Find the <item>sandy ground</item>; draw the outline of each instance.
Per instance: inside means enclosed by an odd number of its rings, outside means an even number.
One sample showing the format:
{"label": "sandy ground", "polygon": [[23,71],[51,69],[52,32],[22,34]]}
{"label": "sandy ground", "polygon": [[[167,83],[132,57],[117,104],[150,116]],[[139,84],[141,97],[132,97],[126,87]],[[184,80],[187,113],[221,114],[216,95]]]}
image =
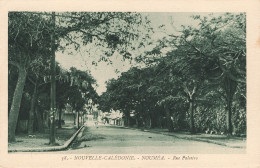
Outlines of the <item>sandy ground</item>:
{"label": "sandy ground", "polygon": [[[8,148],[9,150],[16,149],[36,148],[41,147],[49,147],[48,142],[49,144],[49,131],[47,130],[43,133],[34,133],[34,134],[29,136],[28,134],[22,133],[16,135],[16,142],[12,143],[8,143]],[[67,124],[62,126],[64,127],[60,129],[57,128],[56,131],[56,141],[57,145],[63,145],[76,131],[76,130],[73,125],[74,124]]]}

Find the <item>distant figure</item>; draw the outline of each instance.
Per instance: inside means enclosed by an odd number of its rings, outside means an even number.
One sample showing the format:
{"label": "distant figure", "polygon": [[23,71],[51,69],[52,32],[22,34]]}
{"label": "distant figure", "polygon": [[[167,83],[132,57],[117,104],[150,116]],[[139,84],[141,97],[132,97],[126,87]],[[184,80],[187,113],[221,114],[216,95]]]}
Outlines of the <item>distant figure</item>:
{"label": "distant figure", "polygon": [[98,121],[95,121],[95,125],[97,129],[98,127]]}

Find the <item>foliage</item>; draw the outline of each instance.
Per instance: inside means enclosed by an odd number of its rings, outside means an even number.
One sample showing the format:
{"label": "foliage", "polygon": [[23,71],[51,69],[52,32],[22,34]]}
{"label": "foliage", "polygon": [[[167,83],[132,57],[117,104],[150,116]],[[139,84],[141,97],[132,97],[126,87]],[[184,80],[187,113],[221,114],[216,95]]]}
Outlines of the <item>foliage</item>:
{"label": "foliage", "polygon": [[[177,130],[190,128],[191,132],[200,131],[198,132],[219,133],[224,132],[238,134],[244,134],[246,131],[246,95],[245,91],[246,85],[245,81],[246,77],[246,29],[245,14],[241,13],[235,14],[227,13],[216,17],[213,15],[203,17],[197,16],[193,16],[194,20],[198,20],[198,26],[193,26],[184,27],[178,36],[171,34],[156,42],[155,47],[151,50],[138,57],[138,61],[143,61],[148,66],[145,68],[132,68],[128,71],[124,73],[117,79],[110,80],[107,84],[107,91],[100,97],[103,97],[100,107],[107,110],[112,109],[121,111],[126,115],[130,110],[136,117],[143,118],[148,118],[152,116],[166,117],[171,129]],[[162,52],[165,48],[169,51],[165,54]],[[161,126],[155,120],[155,126]],[[164,112],[161,112],[162,108]]]}
{"label": "foliage", "polygon": [[[138,29],[139,25],[145,25],[146,20],[138,13],[126,12],[122,13],[118,12],[68,12],[54,13],[56,22],[54,27],[52,23],[51,14],[47,12],[9,12],[8,17],[8,63],[13,66],[9,68],[10,79],[15,79],[18,73],[18,79],[15,88],[10,83],[9,96],[9,138],[10,142],[15,140],[15,128],[16,126],[23,94],[26,92],[30,94],[30,100],[33,97],[27,79],[37,87],[41,86],[38,90],[46,93],[39,93],[39,104],[46,110],[47,105],[42,100],[48,100],[49,92],[47,88],[51,86],[48,83],[50,79],[50,58],[52,49],[66,51],[73,49],[79,51],[79,46],[84,45],[91,44],[96,47],[102,48],[103,52],[100,57],[100,60],[108,61],[108,57],[112,55],[116,51],[123,55],[123,58],[132,58],[128,50],[133,49],[132,45],[140,33]],[[58,80],[57,85],[59,89],[56,96],[59,100],[57,104],[58,108],[63,108],[68,97],[70,97],[70,102],[76,110],[81,110],[86,100],[92,99],[93,104],[97,102],[97,95],[93,86],[95,82],[86,72],[81,72],[73,69],[64,81],[64,76],[57,76]],[[67,90],[71,90],[70,95],[63,94]],[[50,45],[55,41],[54,47]],[[15,66],[18,70],[12,70]],[[24,91],[24,86],[28,89]],[[57,72],[61,75],[65,75],[64,74]],[[69,86],[66,82],[70,82]]]}

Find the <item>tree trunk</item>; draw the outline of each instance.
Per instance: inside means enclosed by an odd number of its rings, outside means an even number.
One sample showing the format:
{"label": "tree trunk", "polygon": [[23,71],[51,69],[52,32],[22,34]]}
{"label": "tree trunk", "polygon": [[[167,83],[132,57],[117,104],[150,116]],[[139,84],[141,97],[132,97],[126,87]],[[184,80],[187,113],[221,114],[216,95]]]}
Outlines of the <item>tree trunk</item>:
{"label": "tree trunk", "polygon": [[32,98],[31,99],[31,104],[29,114],[28,129],[28,133],[29,135],[33,134],[34,119],[35,115],[34,117],[35,109],[35,104],[37,97],[37,84],[35,84],[35,85]]}
{"label": "tree trunk", "polygon": [[41,109],[41,113],[43,114],[43,124],[44,128],[50,128],[50,123],[49,116],[49,112],[45,111]]}
{"label": "tree trunk", "polygon": [[195,132],[194,117],[194,101],[192,98],[189,102],[189,106],[190,116],[190,130],[191,134],[194,134]]}
{"label": "tree trunk", "polygon": [[52,51],[51,58],[51,95],[50,93],[51,101],[50,118],[50,133],[49,144],[51,145],[55,145],[55,121],[56,103],[56,84],[55,77],[56,73],[55,56],[55,31],[54,33],[55,25],[55,12],[52,12],[52,18],[53,30],[51,34],[51,53]]}
{"label": "tree trunk", "polygon": [[130,113],[126,113],[128,114],[125,114],[125,126],[128,126],[126,127],[130,126],[129,120],[130,118]]}
{"label": "tree trunk", "polygon": [[77,126],[78,130],[80,126],[79,119],[79,111],[77,111]]}
{"label": "tree trunk", "polygon": [[128,127],[128,118],[129,117],[125,116],[125,123],[124,121],[126,127],[127,125]]}
{"label": "tree trunk", "polygon": [[62,110],[60,109],[58,109],[59,117],[58,124],[58,128],[62,128],[61,117],[62,114]]}
{"label": "tree trunk", "polygon": [[43,130],[44,127],[42,117],[38,109],[37,103],[36,102],[35,108],[35,112],[37,121],[37,125],[38,131],[42,133],[44,129]]}
{"label": "tree trunk", "polygon": [[81,114],[80,119],[80,123],[82,126],[83,122],[83,119]]}
{"label": "tree trunk", "polygon": [[157,122],[155,116],[153,115],[155,114],[151,115],[151,128],[155,128],[157,126]]}
{"label": "tree trunk", "polygon": [[170,109],[169,111],[168,105],[165,104],[164,106],[166,113],[167,127],[169,131],[169,132],[173,132],[173,124],[171,118]]}
{"label": "tree trunk", "polygon": [[50,131],[49,144],[51,145],[55,145],[56,141],[55,143],[55,120],[54,115],[55,111],[53,110],[51,111],[50,120]]}
{"label": "tree trunk", "polygon": [[152,127],[152,121],[151,117],[149,117],[148,126],[149,129],[153,128]]}
{"label": "tree trunk", "polygon": [[151,118],[148,114],[148,116],[146,116],[145,121],[145,128],[150,129],[151,128],[152,120],[151,122]]}
{"label": "tree trunk", "polygon": [[225,77],[224,82],[224,89],[226,93],[227,109],[226,123],[227,129],[227,133],[231,135],[233,130],[232,121],[232,103],[233,97],[235,93],[237,86],[237,82],[233,80],[232,81],[229,77]]}
{"label": "tree trunk", "polygon": [[159,128],[163,128],[162,125],[162,116],[159,116],[158,119],[158,126]]}
{"label": "tree trunk", "polygon": [[18,80],[16,86],[14,93],[11,107],[8,120],[8,141],[11,142],[15,141],[15,132],[18,118],[20,107],[22,97],[23,93],[24,85],[25,87],[26,76],[27,74],[25,68],[19,68]]}
{"label": "tree trunk", "polygon": [[74,125],[76,125],[76,112],[73,112],[72,110],[74,121],[73,119]]}
{"label": "tree trunk", "polygon": [[232,121],[231,119],[232,115],[232,111],[231,107],[232,109],[231,104],[232,102],[229,100],[227,103],[227,133],[231,135],[233,130]]}
{"label": "tree trunk", "polygon": [[136,118],[136,125],[138,129],[139,127],[139,125],[138,118]]}

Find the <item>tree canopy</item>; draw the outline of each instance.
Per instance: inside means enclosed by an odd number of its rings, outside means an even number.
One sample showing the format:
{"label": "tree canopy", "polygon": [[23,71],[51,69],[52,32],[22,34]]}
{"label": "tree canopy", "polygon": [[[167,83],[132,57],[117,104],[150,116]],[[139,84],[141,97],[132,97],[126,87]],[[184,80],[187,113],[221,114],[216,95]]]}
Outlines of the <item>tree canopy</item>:
{"label": "tree canopy", "polygon": [[[147,118],[150,118],[159,112],[159,116],[167,119],[167,126],[170,131],[181,129],[188,129],[193,133],[200,131],[210,130],[214,132],[225,132],[229,134],[245,133],[245,119],[246,109],[245,105],[246,97],[246,34],[246,15],[243,13],[228,13],[218,16],[211,15],[203,17],[199,16],[193,16],[193,20],[198,20],[198,26],[183,26],[182,31],[177,34],[168,34],[163,38],[153,42],[156,46],[151,50],[146,52],[138,57],[138,61],[144,62],[149,68],[133,68],[123,74],[117,79],[110,80],[107,84],[107,91],[102,95],[110,104],[105,109],[114,109],[121,110],[126,116],[130,112],[135,113],[137,117],[145,122]],[[159,126],[158,117],[152,120],[152,126]],[[237,120],[243,120],[239,124]]]}

